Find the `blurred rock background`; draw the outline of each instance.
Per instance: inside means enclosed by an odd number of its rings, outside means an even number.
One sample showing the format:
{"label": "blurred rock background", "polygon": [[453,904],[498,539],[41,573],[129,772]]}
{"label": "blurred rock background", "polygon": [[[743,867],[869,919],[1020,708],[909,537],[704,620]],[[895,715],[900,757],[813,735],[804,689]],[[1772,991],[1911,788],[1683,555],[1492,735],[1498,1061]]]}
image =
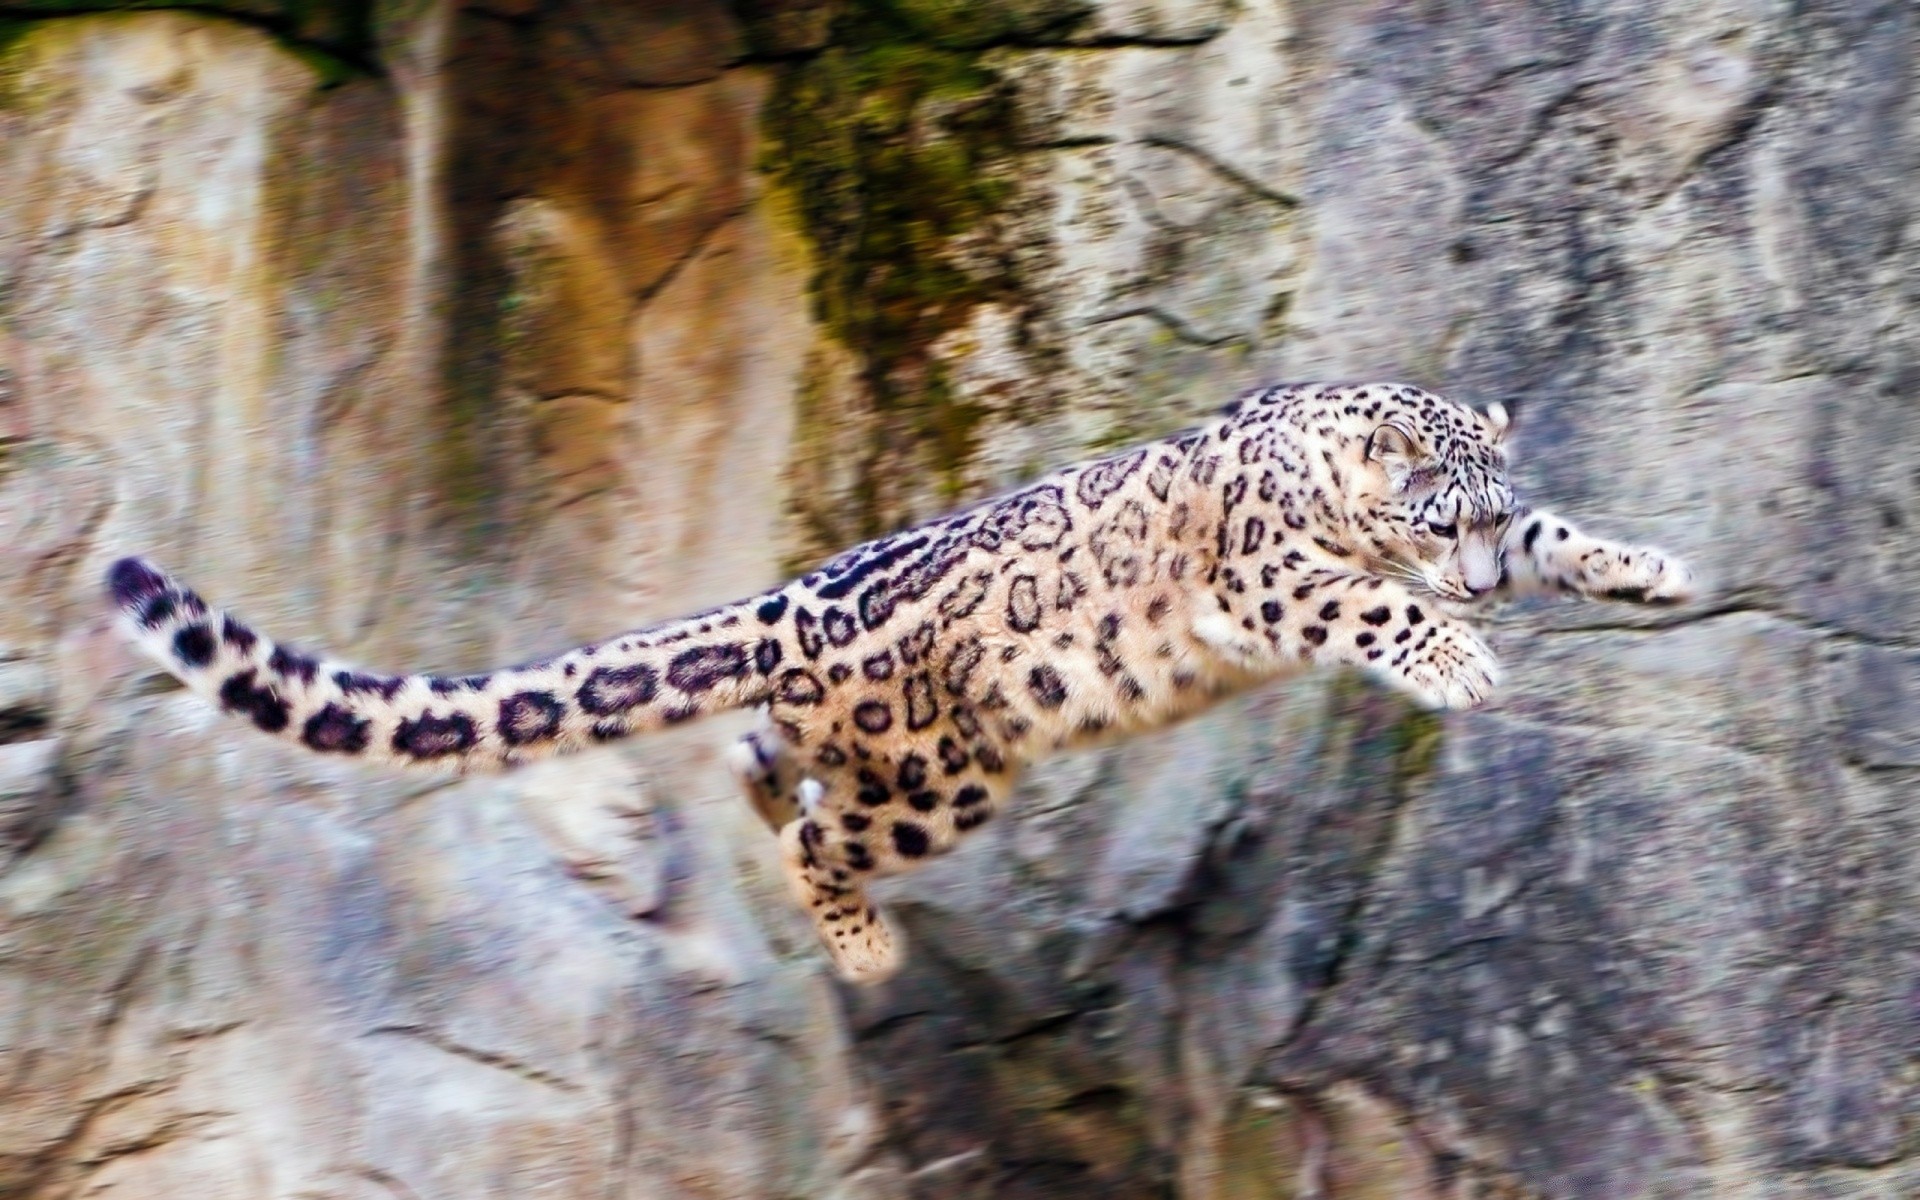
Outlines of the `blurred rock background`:
{"label": "blurred rock background", "polygon": [[[1915,8],[1863,0],[211,0],[195,5],[0,3],[0,1195],[409,1200],[499,1197],[1040,1198],[1896,1197],[1920,1192],[1920,464]],[[893,891],[914,955],[902,978],[861,993],[833,984],[717,757],[738,717],[492,780],[397,778],[297,756],[201,709],[120,648],[95,594],[106,561],[146,550],[277,633],[379,665],[457,670],[519,659],[758,589],[836,549],[1091,452],[1180,427],[1262,380],[1403,377],[1518,412],[1518,476],[1537,502],[1688,555],[1712,594],[1677,614],[1540,603],[1494,622],[1513,680],[1494,711],[1436,721],[1341,677],[1254,695],[1198,723],[1036,771],[1016,815]]]}

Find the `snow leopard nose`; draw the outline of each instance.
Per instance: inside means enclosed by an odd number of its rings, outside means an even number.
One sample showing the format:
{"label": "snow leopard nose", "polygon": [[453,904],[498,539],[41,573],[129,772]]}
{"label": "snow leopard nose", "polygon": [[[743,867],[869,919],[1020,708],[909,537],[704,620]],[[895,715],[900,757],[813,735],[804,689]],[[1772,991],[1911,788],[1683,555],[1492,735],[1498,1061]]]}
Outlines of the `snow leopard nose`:
{"label": "snow leopard nose", "polygon": [[1497,548],[1490,539],[1476,532],[1461,541],[1459,554],[1460,579],[1466,590],[1476,596],[1492,590],[1498,585],[1500,574]]}

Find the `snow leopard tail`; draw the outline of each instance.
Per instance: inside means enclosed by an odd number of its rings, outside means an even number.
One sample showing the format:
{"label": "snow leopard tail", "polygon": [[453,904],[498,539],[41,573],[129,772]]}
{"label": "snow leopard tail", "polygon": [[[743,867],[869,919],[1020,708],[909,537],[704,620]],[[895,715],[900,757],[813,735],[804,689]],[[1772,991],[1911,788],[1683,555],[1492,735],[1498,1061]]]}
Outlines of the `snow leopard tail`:
{"label": "snow leopard tail", "polygon": [[142,559],[126,558],[110,567],[105,581],[131,638],[191,689],[269,734],[297,742],[312,751],[382,762],[443,767],[463,771],[495,769],[768,699],[777,690],[818,686],[812,675],[789,666],[798,657],[783,591],[574,649],[542,662],[464,677],[386,676],[310,656],[274,642],[228,614],[212,610],[200,597]]}

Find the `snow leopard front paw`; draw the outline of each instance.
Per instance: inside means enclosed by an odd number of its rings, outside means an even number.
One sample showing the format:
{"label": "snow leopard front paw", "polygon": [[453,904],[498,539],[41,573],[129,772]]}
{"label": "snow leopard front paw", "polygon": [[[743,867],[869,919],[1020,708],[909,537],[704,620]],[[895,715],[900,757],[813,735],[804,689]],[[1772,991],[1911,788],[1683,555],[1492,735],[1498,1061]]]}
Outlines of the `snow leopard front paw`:
{"label": "snow leopard front paw", "polygon": [[1604,562],[1594,564],[1592,593],[1606,599],[1656,605],[1672,605],[1686,602],[1695,596],[1694,574],[1681,560],[1656,549],[1644,547],[1631,547],[1608,551]]}
{"label": "snow leopard front paw", "polygon": [[1426,707],[1444,710],[1464,710],[1480,707],[1492,698],[1504,675],[1494,652],[1471,628],[1455,621],[1434,624],[1408,642],[1404,660],[1395,657],[1390,672],[1393,682]]}

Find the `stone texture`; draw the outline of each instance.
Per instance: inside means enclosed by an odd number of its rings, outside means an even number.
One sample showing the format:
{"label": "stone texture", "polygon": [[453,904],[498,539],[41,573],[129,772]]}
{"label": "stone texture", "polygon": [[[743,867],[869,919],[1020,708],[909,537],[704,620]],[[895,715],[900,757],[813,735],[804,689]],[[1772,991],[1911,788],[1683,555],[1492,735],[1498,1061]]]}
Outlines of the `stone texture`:
{"label": "stone texture", "polygon": [[[1093,1],[435,2],[56,17],[6,27],[0,70],[0,970],[0,1194],[185,1196],[1208,1197],[1876,1197],[1920,1193],[1920,898],[1909,863],[1920,842],[1920,492],[1912,190],[1916,27],[1909,5]],[[1013,817],[891,892],[914,955],[902,978],[860,993],[832,984],[717,756],[741,717],[492,780],[392,779],[262,746],[157,682],[110,635],[92,581],[112,556],[148,550],[275,630],[382,664],[455,669],[517,658],[744,593],[858,536],[919,518],[1073,456],[1174,428],[1260,380],[1397,376],[1516,409],[1521,481],[1600,529],[1671,545],[1707,572],[1711,594],[1678,613],[1529,604],[1494,622],[1513,680],[1492,712],[1433,720],[1347,678],[1252,695],[1192,725],[1036,770]]]}

